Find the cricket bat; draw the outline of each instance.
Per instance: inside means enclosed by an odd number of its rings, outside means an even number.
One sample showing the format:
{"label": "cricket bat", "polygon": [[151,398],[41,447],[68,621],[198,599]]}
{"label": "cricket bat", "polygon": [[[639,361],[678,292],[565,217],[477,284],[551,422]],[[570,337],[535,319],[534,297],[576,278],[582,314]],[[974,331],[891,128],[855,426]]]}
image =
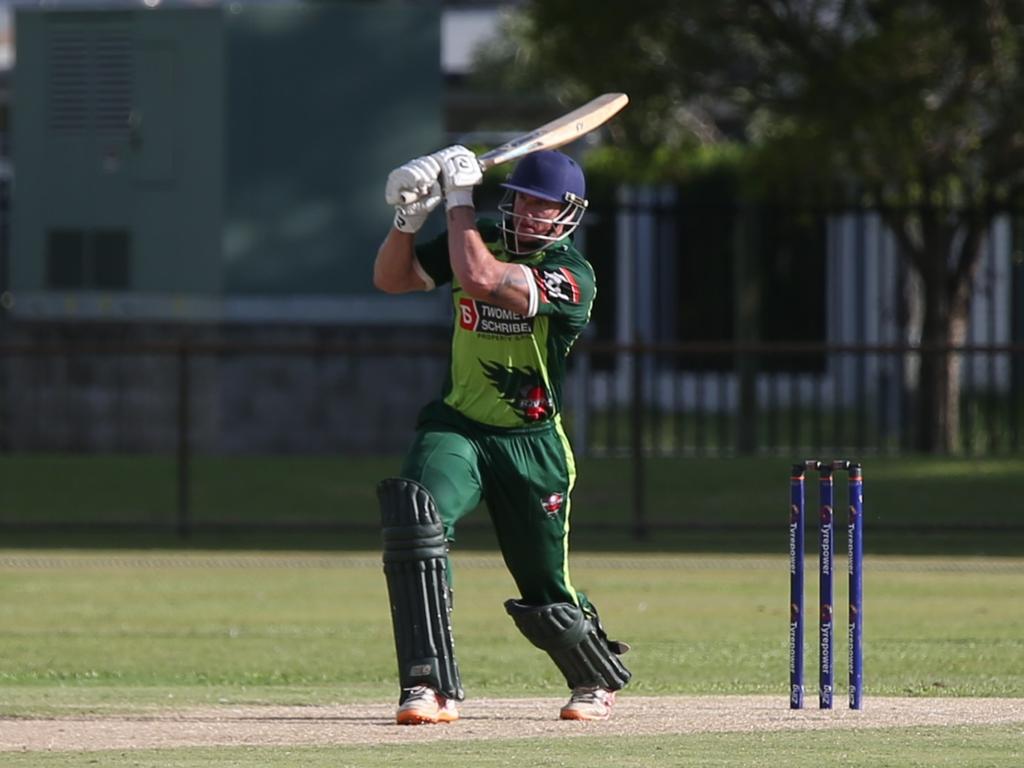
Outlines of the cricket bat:
{"label": "cricket bat", "polygon": [[[629,100],[625,93],[606,93],[572,111],[477,157],[483,171],[500,164],[515,160],[534,152],[559,148],[600,127],[626,106]],[[403,193],[403,202],[412,202],[417,197],[412,193]]]}

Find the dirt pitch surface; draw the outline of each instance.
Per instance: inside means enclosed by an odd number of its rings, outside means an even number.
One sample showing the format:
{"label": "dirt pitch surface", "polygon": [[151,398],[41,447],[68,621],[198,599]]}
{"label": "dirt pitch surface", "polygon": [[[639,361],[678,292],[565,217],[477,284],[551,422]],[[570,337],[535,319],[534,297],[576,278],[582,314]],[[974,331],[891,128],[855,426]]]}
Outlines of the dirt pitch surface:
{"label": "dirt pitch surface", "polygon": [[786,698],[761,696],[683,697],[622,696],[611,721],[591,723],[558,721],[559,699],[478,699],[463,703],[460,722],[434,726],[396,726],[393,721],[394,705],[381,703],[299,707],[263,706],[216,707],[161,711],[147,714],[0,718],[0,751],[39,751],[118,750],[212,746],[322,746],[420,743],[431,740],[493,740],[542,737],[691,734],[717,732],[749,732],[1002,724],[1024,724],[1024,699],[938,698],[869,698],[860,712],[841,707],[828,711],[817,710],[813,699],[803,711],[790,711]]}

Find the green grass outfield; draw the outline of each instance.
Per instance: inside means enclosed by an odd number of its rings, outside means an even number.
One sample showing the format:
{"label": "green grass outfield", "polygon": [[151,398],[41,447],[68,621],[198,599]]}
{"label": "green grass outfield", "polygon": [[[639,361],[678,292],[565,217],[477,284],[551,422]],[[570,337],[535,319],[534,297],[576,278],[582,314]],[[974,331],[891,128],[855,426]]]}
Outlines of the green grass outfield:
{"label": "green grass outfield", "polygon": [[[356,552],[200,553],[180,551],[131,551],[0,550],[0,716],[85,716],[215,704],[325,704],[393,700],[395,670],[383,579],[377,555]],[[620,738],[552,739],[342,747],[192,748],[91,753],[1,753],[0,764],[14,768],[95,764],[117,766],[389,766],[406,759],[469,767],[528,763],[540,766],[817,765],[1020,766],[1024,725],[972,728],[911,728],[818,732],[680,735]],[[599,554],[577,556],[572,580],[599,605],[611,634],[634,644],[627,659],[636,677],[628,695],[694,694],[713,697],[747,694],[777,695],[780,709],[787,707],[788,580],[784,556]],[[866,705],[876,696],[1024,697],[1024,558],[896,557],[868,554],[865,580]],[[454,555],[457,646],[468,697],[564,696],[564,686],[550,662],[519,635],[501,607],[514,592],[511,580],[494,554],[464,552]],[[809,622],[806,649],[809,700],[816,680],[813,622]],[[839,628],[835,658],[845,659],[845,633]],[[838,579],[836,605],[845,606],[844,581]],[[836,664],[840,698],[845,690],[841,664]],[[808,562],[809,582],[817,569]]]}
{"label": "green grass outfield", "polygon": [[77,753],[12,753],[2,755],[7,768],[78,768],[86,764],[111,768],[215,768],[243,766],[270,768],[391,768],[400,765],[425,765],[458,768],[501,768],[524,765],[539,768],[655,768],[684,766],[688,768],[740,768],[769,766],[867,768],[1019,768],[1024,757],[1020,728],[963,727],[946,729],[926,728],[892,729],[834,733],[807,732],[746,735],[731,733],[653,738],[627,737],[560,740],[519,739],[476,743],[437,743],[396,747],[241,748],[236,747]]}
{"label": "green grass outfield", "polygon": [[[174,531],[178,513],[175,464],[170,458],[154,456],[86,456],[9,454],[0,456],[0,521],[7,546],[117,546],[376,549],[379,543],[374,482],[397,471],[399,457],[199,457],[190,465],[189,522],[197,527],[189,541],[176,540]],[[645,462],[640,494],[633,485],[633,464],[627,459],[582,460],[573,508],[574,547],[593,550],[782,552],[788,505],[788,458],[652,459]],[[874,553],[997,554],[1024,554],[1024,457],[991,459],[869,458],[864,459],[866,543]],[[484,512],[470,516],[461,527],[459,545],[475,549],[494,547]],[[638,497],[642,496],[651,532],[642,540],[631,534]],[[808,509],[816,506],[817,487],[808,482]],[[840,476],[837,505],[845,500],[845,476]]]}
{"label": "green grass outfield", "polygon": [[[0,524],[5,524],[0,561],[0,717],[94,717],[213,705],[325,705],[394,700],[393,648],[379,559],[374,481],[395,472],[397,457],[199,457],[191,467],[190,519],[201,526],[188,541],[175,538],[175,465],[168,457],[14,455],[0,456]],[[646,463],[643,489],[650,522],[667,524],[640,541],[628,532],[635,499],[629,460],[585,460],[574,500],[574,582],[598,603],[611,633],[635,645],[627,659],[636,677],[627,695],[772,696],[786,708],[787,622],[786,530],[789,458],[652,460]],[[864,459],[867,569],[865,580],[866,705],[875,697],[1024,697],[1024,502],[1024,459],[882,459]],[[391,766],[407,760],[462,766],[764,766],[1021,766],[1024,729],[1020,724],[630,737],[544,738],[409,745],[185,748],[129,751],[0,753],[0,764],[14,768],[80,766]],[[564,697],[564,686],[549,661],[518,634],[500,606],[515,590],[496,557],[484,513],[467,519],[454,552],[459,658],[468,695],[473,697]],[[806,648],[809,706],[816,677],[814,624],[809,621]],[[845,627],[838,625],[836,654],[840,701],[844,691]],[[814,605],[816,567],[808,560],[808,607]],[[837,615],[844,615],[845,583],[837,579]],[[807,506],[815,506],[816,491],[810,483]],[[115,527],[75,528],[98,521]]]}

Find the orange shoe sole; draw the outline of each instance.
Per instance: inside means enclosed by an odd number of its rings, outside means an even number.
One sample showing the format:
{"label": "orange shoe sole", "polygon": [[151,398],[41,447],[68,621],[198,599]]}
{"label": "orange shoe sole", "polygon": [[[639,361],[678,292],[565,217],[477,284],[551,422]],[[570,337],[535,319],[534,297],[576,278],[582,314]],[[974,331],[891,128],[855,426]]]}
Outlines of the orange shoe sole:
{"label": "orange shoe sole", "polygon": [[610,713],[598,716],[586,715],[574,710],[566,710],[560,712],[560,719],[564,720],[581,721],[589,721],[606,720],[610,718]]}
{"label": "orange shoe sole", "polygon": [[435,717],[412,711],[399,712],[396,717],[396,723],[400,725],[411,725],[434,724],[450,723],[458,720],[458,715],[444,712]]}

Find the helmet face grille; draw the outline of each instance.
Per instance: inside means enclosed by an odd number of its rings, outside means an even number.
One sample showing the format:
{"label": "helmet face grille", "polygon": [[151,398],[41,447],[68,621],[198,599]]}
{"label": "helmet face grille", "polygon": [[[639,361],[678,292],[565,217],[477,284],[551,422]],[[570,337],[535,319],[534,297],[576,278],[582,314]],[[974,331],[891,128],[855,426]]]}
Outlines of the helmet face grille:
{"label": "helmet face grille", "polygon": [[[586,200],[573,199],[566,201],[561,210],[552,218],[539,218],[535,216],[525,216],[515,212],[516,191],[510,189],[505,195],[498,207],[501,217],[499,228],[502,233],[505,250],[514,256],[526,256],[539,252],[550,245],[571,235],[580,224],[586,208]],[[551,228],[560,227],[558,234],[543,234],[531,233],[528,237],[520,234],[521,224],[527,220],[547,224]]]}

